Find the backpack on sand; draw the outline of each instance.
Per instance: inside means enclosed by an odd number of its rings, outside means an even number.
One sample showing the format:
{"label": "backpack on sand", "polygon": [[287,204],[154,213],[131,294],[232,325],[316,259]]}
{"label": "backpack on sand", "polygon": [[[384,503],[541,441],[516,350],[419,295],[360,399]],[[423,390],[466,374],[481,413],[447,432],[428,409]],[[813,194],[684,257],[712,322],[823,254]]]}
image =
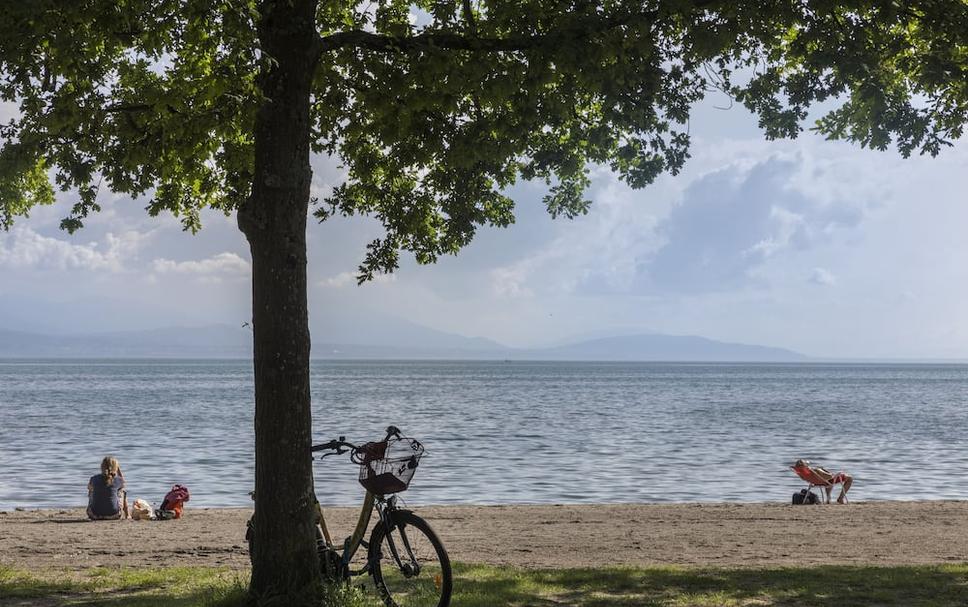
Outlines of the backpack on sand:
{"label": "backpack on sand", "polygon": [[801,489],[800,491],[793,494],[792,499],[792,505],[811,505],[820,503],[820,499],[818,495],[807,489]]}
{"label": "backpack on sand", "polygon": [[176,519],[181,518],[184,502],[190,501],[190,494],[187,487],[176,483],[166,495],[160,507],[156,513],[156,518],[162,520]]}

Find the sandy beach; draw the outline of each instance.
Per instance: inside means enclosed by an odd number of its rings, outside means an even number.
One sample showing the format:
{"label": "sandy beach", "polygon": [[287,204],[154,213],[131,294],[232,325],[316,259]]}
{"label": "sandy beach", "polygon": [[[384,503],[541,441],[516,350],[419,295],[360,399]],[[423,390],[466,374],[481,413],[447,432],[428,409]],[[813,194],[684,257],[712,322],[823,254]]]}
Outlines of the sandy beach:
{"label": "sandy beach", "polygon": [[[845,506],[794,506],[775,504],[583,505],[497,506],[439,506],[414,508],[430,521],[444,541],[453,560],[534,568],[672,564],[688,566],[756,567],[821,564],[866,564],[881,565],[924,564],[968,561],[968,502],[889,502],[855,503]],[[249,509],[187,509],[183,520],[159,522],[149,521],[87,522],[81,509],[0,512],[0,564],[27,569],[191,565],[243,568],[248,565],[244,531]],[[350,533],[357,510],[330,507],[326,512],[335,539]]]}

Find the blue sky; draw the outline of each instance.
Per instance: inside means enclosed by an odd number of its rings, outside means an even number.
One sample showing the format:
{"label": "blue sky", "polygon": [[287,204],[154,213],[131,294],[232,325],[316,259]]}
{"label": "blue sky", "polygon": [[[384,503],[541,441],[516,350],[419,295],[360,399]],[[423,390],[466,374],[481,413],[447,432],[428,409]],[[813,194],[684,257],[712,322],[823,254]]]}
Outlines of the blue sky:
{"label": "blue sky", "polygon": [[[937,158],[902,159],[897,153],[872,151],[806,134],[794,141],[764,142],[754,120],[741,106],[720,110],[712,98],[696,108],[690,126],[693,156],[681,176],[664,176],[646,190],[631,191],[605,169],[593,168],[592,211],[578,220],[550,220],[540,203],[544,187],[523,182],[512,189],[519,221],[509,229],[484,229],[462,254],[425,267],[406,259],[397,273],[358,288],[352,277],[369,240],[380,235],[379,225],[365,218],[336,219],[310,227],[310,305],[313,319],[352,313],[396,316],[448,332],[486,337],[514,346],[554,345],[578,337],[639,333],[693,334],[717,339],[786,347],[812,355],[834,357],[968,358],[968,237],[968,145],[963,140]],[[242,322],[249,317],[249,251],[232,218],[209,213],[199,236],[184,233],[172,217],[149,218],[140,202],[102,192],[104,211],[73,237],[56,228],[72,198],[68,193],[53,207],[38,209],[0,237],[0,328],[62,333]],[[322,195],[341,178],[336,161],[315,157],[314,189]]]}

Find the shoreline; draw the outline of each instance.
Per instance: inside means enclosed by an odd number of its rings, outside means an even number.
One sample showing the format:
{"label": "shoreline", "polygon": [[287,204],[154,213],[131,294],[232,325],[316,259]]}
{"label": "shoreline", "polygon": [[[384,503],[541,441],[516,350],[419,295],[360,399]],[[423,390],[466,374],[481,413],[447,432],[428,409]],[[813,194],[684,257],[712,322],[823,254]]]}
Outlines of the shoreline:
{"label": "shoreline", "polygon": [[[467,508],[572,508],[625,507],[699,507],[734,506],[739,507],[780,506],[791,505],[774,500],[758,501],[701,500],[681,501],[648,501],[548,502],[536,501],[480,503],[464,502],[420,503],[414,504],[406,501],[405,508],[417,511],[432,509]],[[86,506],[80,503],[70,505],[57,505],[23,506],[6,504],[0,507],[0,517],[6,515],[30,513],[40,514],[61,513],[80,513],[83,517]],[[927,497],[916,499],[873,499],[853,500],[848,493],[849,505],[928,504],[948,503],[953,504],[968,503],[968,497]],[[251,499],[244,505],[195,505],[194,499],[184,505],[195,511],[228,512],[239,511],[252,512]],[[323,511],[338,510],[353,510],[358,511],[362,500],[362,493],[360,499],[350,504],[322,505]],[[839,484],[832,494],[831,506],[838,506],[835,502],[839,488]],[[819,488],[815,487],[811,490],[819,495]],[[791,485],[790,492],[795,488]]]}
{"label": "shoreline", "polygon": [[[672,565],[691,567],[779,567],[827,564],[862,565],[918,565],[968,562],[968,501],[862,501],[843,506],[794,506],[770,503],[621,504],[575,505],[418,506],[413,509],[429,521],[445,543],[453,561],[532,568],[564,568],[632,565],[643,566]],[[110,567],[146,567],[181,564],[245,569],[249,564],[243,533],[251,508],[192,508],[189,502],[183,519],[171,521],[88,522],[81,508],[0,511],[0,565],[32,569]],[[337,544],[352,530],[359,508],[325,507],[327,521]]]}

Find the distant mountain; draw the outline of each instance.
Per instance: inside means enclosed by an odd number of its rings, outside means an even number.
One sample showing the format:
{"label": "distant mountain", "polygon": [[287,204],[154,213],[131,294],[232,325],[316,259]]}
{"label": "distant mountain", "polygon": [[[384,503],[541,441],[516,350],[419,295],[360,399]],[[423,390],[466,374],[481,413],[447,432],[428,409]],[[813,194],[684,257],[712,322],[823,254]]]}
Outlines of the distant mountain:
{"label": "distant mountain", "polygon": [[155,358],[242,358],[251,356],[251,333],[244,329],[223,325],[168,328],[153,330],[55,336],[15,331],[0,330],[0,357],[33,358]]}
{"label": "distant mountain", "polygon": [[[0,358],[250,358],[252,351],[252,333],[247,328],[224,325],[209,325],[200,327],[176,327],[139,331],[66,335],[50,335],[0,329]],[[313,329],[313,357],[328,358],[502,359],[508,349],[500,344],[481,338],[470,338],[438,331],[404,321],[397,326],[384,319],[360,330],[359,341],[353,341],[353,328],[343,324],[334,336],[347,342],[334,342],[325,328]],[[318,334],[330,339],[314,339]],[[387,341],[382,344],[377,341],[381,336]]]}
{"label": "distant mountain", "polygon": [[807,360],[806,356],[786,349],[764,346],[722,342],[696,336],[684,336],[650,334],[599,338],[562,346],[528,351],[528,358],[551,360],[626,361],[666,361],[739,362],[794,362]]}
{"label": "distant mountain", "polygon": [[[359,325],[349,322],[336,326],[317,325],[313,332],[313,357],[323,359],[426,359],[627,361],[790,362],[804,361],[808,358],[796,352],[779,348],[721,342],[695,336],[637,335],[592,339],[558,347],[534,349],[514,349],[484,338],[471,338],[430,329],[407,321],[380,318],[368,325]],[[247,358],[251,356],[251,332],[247,328],[224,325],[211,325],[199,327],[180,327],[139,331],[57,336],[0,329],[0,358]]]}
{"label": "distant mountain", "polygon": [[[477,337],[467,337],[430,328],[401,318],[364,311],[323,312],[316,314],[311,324],[311,331],[314,342],[330,345],[338,344],[409,350],[414,348],[441,350],[490,350],[503,351],[509,349],[502,344],[488,339]],[[314,347],[314,355],[318,355]]]}

